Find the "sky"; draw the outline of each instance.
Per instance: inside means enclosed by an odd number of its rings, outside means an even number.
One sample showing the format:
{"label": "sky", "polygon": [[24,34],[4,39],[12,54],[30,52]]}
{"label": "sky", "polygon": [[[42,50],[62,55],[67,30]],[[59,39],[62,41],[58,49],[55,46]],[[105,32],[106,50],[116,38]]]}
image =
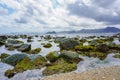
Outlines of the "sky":
{"label": "sky", "polygon": [[120,9],[119,4],[120,6],[120,0],[0,0],[0,32],[4,33],[5,32],[38,32],[57,31],[67,31],[72,30],[89,29],[93,29],[104,28],[108,26],[120,28]]}

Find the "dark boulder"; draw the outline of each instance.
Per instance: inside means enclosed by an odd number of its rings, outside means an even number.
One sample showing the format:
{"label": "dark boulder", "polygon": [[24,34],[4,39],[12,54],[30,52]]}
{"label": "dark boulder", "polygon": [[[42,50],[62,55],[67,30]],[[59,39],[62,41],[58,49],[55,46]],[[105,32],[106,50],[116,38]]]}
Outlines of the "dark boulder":
{"label": "dark boulder", "polygon": [[27,57],[29,57],[25,54],[15,54],[13,55],[12,55],[2,60],[2,62],[15,66],[18,62]]}
{"label": "dark boulder", "polygon": [[109,51],[109,47],[105,44],[102,44],[102,43],[97,46],[98,51],[102,52],[106,52],[105,53]]}
{"label": "dark boulder", "polygon": [[26,52],[31,50],[31,44],[24,44],[20,46],[17,50],[22,52]]}
{"label": "dark boulder", "polygon": [[6,44],[5,43],[5,47],[10,47],[17,48],[21,46],[24,42],[17,40],[8,40]]}
{"label": "dark boulder", "polygon": [[79,43],[77,40],[76,40],[69,38],[62,38],[60,39],[56,39],[56,42],[57,40],[60,44],[61,51],[62,50],[68,50],[76,48],[74,47],[80,44]]}

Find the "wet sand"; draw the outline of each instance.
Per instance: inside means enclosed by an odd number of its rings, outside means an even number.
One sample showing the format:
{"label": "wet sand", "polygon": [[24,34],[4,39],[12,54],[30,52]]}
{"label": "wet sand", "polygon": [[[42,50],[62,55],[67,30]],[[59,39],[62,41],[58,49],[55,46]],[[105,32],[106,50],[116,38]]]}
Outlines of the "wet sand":
{"label": "wet sand", "polygon": [[[113,67],[99,68],[85,71],[85,72],[78,73],[74,72],[68,73],[64,73],[56,75],[46,77],[43,79],[41,80],[120,80],[120,66],[115,66]],[[34,80],[38,80],[40,79],[36,79]]]}

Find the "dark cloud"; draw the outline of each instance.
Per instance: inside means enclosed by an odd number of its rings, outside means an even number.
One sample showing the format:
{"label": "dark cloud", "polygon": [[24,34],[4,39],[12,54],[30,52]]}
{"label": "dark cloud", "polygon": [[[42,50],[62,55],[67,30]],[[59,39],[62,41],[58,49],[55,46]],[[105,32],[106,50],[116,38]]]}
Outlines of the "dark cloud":
{"label": "dark cloud", "polygon": [[[109,5],[109,6],[113,4],[114,4],[115,1],[111,0],[103,0],[105,1],[101,0],[97,1],[99,0],[91,0],[93,1],[92,5],[93,4],[92,6],[88,6],[82,3],[82,5],[78,5],[81,3],[77,2],[73,4],[69,4],[68,7],[69,12],[70,10],[70,15],[76,15],[80,17],[92,18],[93,19],[97,21],[106,23],[107,24],[114,24],[112,25],[116,24],[120,24],[120,12],[119,11],[114,9],[109,9],[102,6],[107,6]],[[104,10],[101,12],[100,13],[100,9],[102,7],[97,7],[99,6],[101,6],[104,7],[102,9]],[[112,11],[116,12],[117,15],[114,15],[114,13]]]}

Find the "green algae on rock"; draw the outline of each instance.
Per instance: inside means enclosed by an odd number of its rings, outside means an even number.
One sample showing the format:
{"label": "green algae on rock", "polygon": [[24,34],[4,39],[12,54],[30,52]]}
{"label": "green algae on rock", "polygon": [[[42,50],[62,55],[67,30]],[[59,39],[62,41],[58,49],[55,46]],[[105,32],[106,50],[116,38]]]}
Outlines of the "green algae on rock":
{"label": "green algae on rock", "polygon": [[[13,77],[15,74],[28,70],[36,69],[40,69],[45,66],[47,62],[45,58],[43,57],[38,57],[40,56],[37,57],[33,60],[32,60],[28,57],[25,58],[18,62],[17,63],[14,68],[15,69],[9,70],[8,69],[5,73],[5,77],[6,76],[9,78]],[[15,73],[14,75],[12,74]]]}
{"label": "green algae on rock", "polygon": [[120,58],[120,54],[116,54],[112,57],[119,58]]}
{"label": "green algae on rock", "polygon": [[9,78],[13,77],[16,73],[15,74],[14,70],[10,70],[10,69],[6,71],[4,75],[8,77]]}
{"label": "green algae on rock", "polygon": [[75,51],[80,51],[84,52],[95,51],[96,49],[96,47],[88,45],[89,46],[83,46],[79,45],[81,46],[75,46]]}
{"label": "green algae on rock", "polygon": [[[51,66],[49,66],[42,72],[44,76],[46,76],[56,74],[63,73],[70,72],[76,69],[77,68],[77,64],[75,63],[69,63],[64,60],[64,59],[61,58],[59,59]],[[58,62],[58,60],[59,60],[59,61]]]}
{"label": "green algae on rock", "polygon": [[62,52],[61,50],[60,58],[64,58],[66,60],[71,63],[77,63],[81,61],[83,59],[79,58],[79,54],[75,52],[63,50]]}
{"label": "green algae on rock", "polygon": [[55,62],[59,57],[59,53],[57,51],[53,51],[53,52],[48,53],[48,55],[46,55],[46,58],[51,62]]}
{"label": "green algae on rock", "polygon": [[38,54],[41,50],[41,48],[37,48],[32,50],[31,50],[27,53],[32,54]]}
{"label": "green algae on rock", "polygon": [[71,38],[63,38],[55,40],[58,41],[60,44],[60,49],[63,50],[67,50],[74,49],[75,46],[79,45],[79,42],[78,41]]}
{"label": "green algae on rock", "polygon": [[22,52],[26,52],[31,50],[31,44],[24,44],[20,46],[17,50]]}
{"label": "green algae on rock", "polygon": [[15,66],[18,62],[27,57],[29,57],[25,54],[14,54],[2,60],[2,62]]}
{"label": "green algae on rock", "polygon": [[50,43],[46,43],[48,44],[44,44],[43,47],[48,48],[52,47],[52,44]]}
{"label": "green algae on rock", "polygon": [[0,59],[3,60],[3,59],[9,57],[7,56],[11,56],[10,55],[6,53],[2,53],[0,56]]}

